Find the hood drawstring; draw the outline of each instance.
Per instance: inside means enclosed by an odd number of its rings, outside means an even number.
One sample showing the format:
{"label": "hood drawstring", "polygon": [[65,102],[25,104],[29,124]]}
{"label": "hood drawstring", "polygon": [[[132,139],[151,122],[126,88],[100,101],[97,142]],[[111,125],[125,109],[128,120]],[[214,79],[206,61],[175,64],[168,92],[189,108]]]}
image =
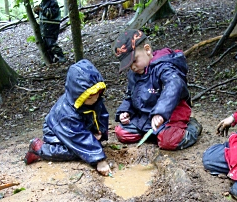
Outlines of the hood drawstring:
{"label": "hood drawstring", "polygon": [[92,112],[93,114],[93,118],[96,125],[98,131],[99,131],[99,127],[98,123],[96,119],[96,112],[93,110],[89,110],[82,113],[87,114],[88,114]]}

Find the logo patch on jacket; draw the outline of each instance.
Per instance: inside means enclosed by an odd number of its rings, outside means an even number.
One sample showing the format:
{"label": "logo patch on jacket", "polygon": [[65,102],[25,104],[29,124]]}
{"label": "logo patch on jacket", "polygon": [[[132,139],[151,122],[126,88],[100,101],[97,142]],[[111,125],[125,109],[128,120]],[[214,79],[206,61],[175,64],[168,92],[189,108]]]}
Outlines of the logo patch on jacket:
{"label": "logo patch on jacket", "polygon": [[159,89],[149,88],[148,91],[150,94],[157,94],[159,91]]}

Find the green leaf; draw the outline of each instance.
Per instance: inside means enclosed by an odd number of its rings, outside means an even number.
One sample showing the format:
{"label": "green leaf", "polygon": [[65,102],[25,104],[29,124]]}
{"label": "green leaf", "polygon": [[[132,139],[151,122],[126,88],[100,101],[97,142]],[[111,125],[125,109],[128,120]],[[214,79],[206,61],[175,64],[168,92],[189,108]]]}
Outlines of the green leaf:
{"label": "green leaf", "polygon": [[30,42],[35,43],[36,42],[35,37],[36,36],[30,36],[27,38],[27,42]]}
{"label": "green leaf", "polygon": [[118,168],[119,166],[119,170],[122,170],[124,166],[123,164],[119,164]]}
{"label": "green leaf", "polygon": [[79,181],[83,175],[84,173],[83,172],[79,172],[79,173],[71,177],[70,180],[74,180]]}
{"label": "green leaf", "polygon": [[14,194],[16,194],[26,189],[22,187],[23,188],[19,188],[18,190],[18,188],[13,191]]}
{"label": "green leaf", "polygon": [[123,147],[120,145],[110,145],[110,149],[111,148],[115,150],[119,150]]}
{"label": "green leaf", "polygon": [[36,100],[36,96],[34,95],[35,96],[31,96],[30,99],[31,101],[35,101]]}

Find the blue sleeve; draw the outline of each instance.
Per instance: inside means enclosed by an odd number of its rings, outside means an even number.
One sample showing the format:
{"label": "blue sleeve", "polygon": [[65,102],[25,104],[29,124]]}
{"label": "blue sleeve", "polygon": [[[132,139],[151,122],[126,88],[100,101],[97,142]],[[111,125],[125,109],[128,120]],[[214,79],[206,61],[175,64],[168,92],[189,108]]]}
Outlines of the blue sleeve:
{"label": "blue sleeve", "polygon": [[118,108],[116,112],[115,119],[116,122],[119,122],[119,118],[120,114],[124,112],[128,112],[130,115],[131,118],[135,113],[133,106],[132,107],[131,92],[134,84],[133,75],[132,77],[132,73],[133,72],[129,71],[128,76],[128,84],[125,96],[126,96],[124,100],[123,100],[121,104]]}
{"label": "blue sleeve", "polygon": [[99,160],[106,158],[106,157],[101,144],[100,143],[94,136],[91,132],[87,130],[83,122],[78,122],[78,119],[77,119],[70,117],[66,117],[62,118],[58,125],[55,126],[53,130],[54,132],[57,136],[60,141],[64,144],[78,156],[83,160],[90,164],[96,163]]}
{"label": "blue sleeve", "polygon": [[179,75],[177,71],[174,66],[170,63],[164,63],[157,71],[155,76],[160,79],[160,80],[162,84],[162,90],[160,96],[157,101],[157,103],[153,108],[151,112],[151,117],[157,114],[161,115],[164,119],[166,122],[171,116],[171,115],[176,107],[184,97],[188,97],[189,94],[188,91],[186,83]]}

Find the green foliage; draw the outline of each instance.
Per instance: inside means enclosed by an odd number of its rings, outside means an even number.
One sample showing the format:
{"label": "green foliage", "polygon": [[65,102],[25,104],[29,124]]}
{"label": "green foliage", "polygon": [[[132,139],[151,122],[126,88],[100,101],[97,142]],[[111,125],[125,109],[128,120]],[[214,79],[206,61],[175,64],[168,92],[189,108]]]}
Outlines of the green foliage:
{"label": "green foliage", "polygon": [[[79,18],[81,21],[81,29],[84,27],[85,23],[84,18],[85,20],[85,16],[83,12],[79,12]],[[66,23],[69,25],[71,24],[70,20]]]}
{"label": "green foliage", "polygon": [[110,145],[110,149],[111,148],[114,150],[120,150],[122,148],[121,145]]}
{"label": "green foliage", "polygon": [[154,30],[155,32],[159,31],[159,26],[157,25],[154,26]]}
{"label": "green foliage", "polygon": [[[9,0],[9,10],[11,18],[12,21],[16,20],[25,19],[27,18],[27,16],[24,4],[24,0]],[[0,20],[4,21],[5,19],[6,21],[10,18],[9,17],[5,12],[5,5],[3,0],[0,0]],[[37,5],[42,1],[40,0],[29,0],[29,1],[33,8],[33,5]],[[64,0],[58,0],[58,2],[60,6],[64,4]]]}
{"label": "green foliage", "polygon": [[23,188],[19,188],[18,190],[18,188],[13,191],[14,194],[16,194],[26,189],[22,187]]}
{"label": "green foliage", "polygon": [[151,4],[152,0],[150,0],[144,4],[140,3],[134,5],[133,9],[136,11],[138,8],[145,8]]}
{"label": "green foliage", "polygon": [[[17,20],[21,20],[19,19],[25,18],[26,12],[24,6],[22,2],[24,0],[18,0],[12,1],[14,0],[9,0],[9,14],[11,18],[12,21]],[[1,9],[0,12],[0,20],[8,20],[9,18],[9,16],[5,14],[5,9]],[[5,8],[4,1],[0,1],[0,8]]]}
{"label": "green foliage", "polygon": [[27,42],[35,43],[36,41],[35,36],[30,36],[27,38]]}
{"label": "green foliage", "polygon": [[229,195],[224,198],[231,201],[232,199],[232,197],[229,193]]}
{"label": "green foliage", "polygon": [[83,12],[79,12],[79,18],[81,21],[81,28],[83,28],[85,24],[85,20],[84,22],[85,16]]}
{"label": "green foliage", "polygon": [[125,167],[124,166],[123,164],[119,164],[118,168],[119,166],[119,170],[121,170]]}

